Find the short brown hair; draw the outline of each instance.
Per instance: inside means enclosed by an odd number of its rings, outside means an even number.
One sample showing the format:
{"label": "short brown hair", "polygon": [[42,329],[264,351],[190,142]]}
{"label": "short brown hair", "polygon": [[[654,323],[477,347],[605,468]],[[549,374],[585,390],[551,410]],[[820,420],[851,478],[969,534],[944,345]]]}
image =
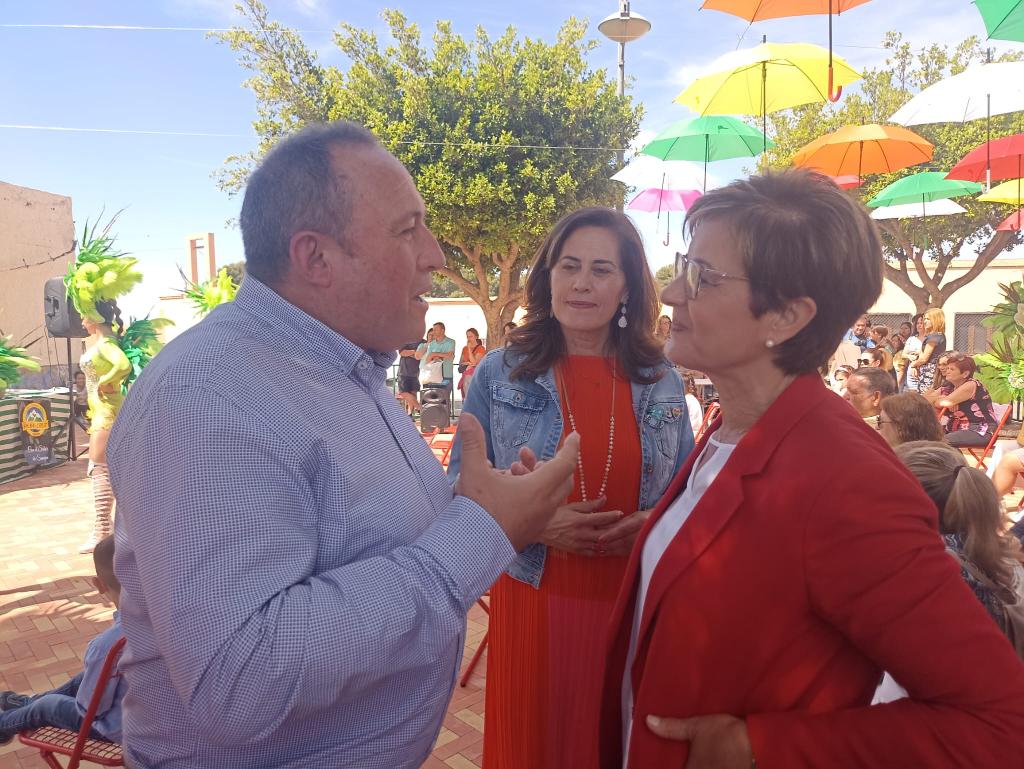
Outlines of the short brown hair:
{"label": "short brown hair", "polygon": [[616,315],[610,322],[609,343],[624,373],[634,382],[649,383],[660,378],[661,373],[643,375],[641,368],[655,368],[664,362],[663,345],[654,335],[655,320],[661,308],[653,277],[647,262],[642,240],[634,224],[622,213],[603,207],[587,207],[567,214],[556,223],[536,253],[526,284],[526,313],[520,326],[509,333],[506,351],[526,354],[511,372],[511,379],[533,379],[550,368],[567,353],[564,336],[551,308],[551,270],[559,259],[564,243],[576,230],[586,227],[602,228],[611,233],[618,242],[619,256],[628,294],[626,304],[627,328],[619,328]]}
{"label": "short brown hair", "polygon": [[848,380],[855,377],[863,379],[871,392],[879,392],[883,398],[895,394],[896,390],[895,382],[891,373],[880,368],[872,367],[862,367],[854,370],[848,376]]}
{"label": "short brown hair", "polygon": [[775,362],[787,375],[814,371],[834,353],[847,329],[877,300],[882,288],[882,245],[876,227],[863,206],[823,175],[798,169],[790,169],[740,180],[707,193],[696,202],[686,218],[690,235],[705,219],[726,221],[740,247],[751,291],[751,311],[757,318],[769,311],[781,309],[790,300],[808,296],[818,305],[815,317],[798,334],[775,348]]}
{"label": "short brown hair", "polygon": [[943,434],[933,405],[919,393],[910,391],[886,397],[881,402],[881,412],[891,420],[898,438],[897,445],[913,441],[943,441]]}

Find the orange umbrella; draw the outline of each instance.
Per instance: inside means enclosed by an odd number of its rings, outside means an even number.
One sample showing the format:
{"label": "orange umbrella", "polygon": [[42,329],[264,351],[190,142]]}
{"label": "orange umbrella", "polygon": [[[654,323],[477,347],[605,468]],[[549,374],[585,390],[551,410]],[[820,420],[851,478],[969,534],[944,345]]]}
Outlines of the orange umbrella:
{"label": "orange umbrella", "polygon": [[838,101],[842,92],[842,85],[833,93],[832,62],[832,16],[866,3],[871,0],[705,0],[700,8],[725,12],[753,22],[785,17],[805,15],[828,15],[829,55],[830,59],[828,92],[830,101]]}
{"label": "orange umbrella", "polygon": [[845,127],[812,141],[797,152],[793,158],[793,165],[815,169],[832,176],[855,175],[859,180],[864,174],[887,173],[931,160],[934,147],[927,140],[906,128],[872,124]]}

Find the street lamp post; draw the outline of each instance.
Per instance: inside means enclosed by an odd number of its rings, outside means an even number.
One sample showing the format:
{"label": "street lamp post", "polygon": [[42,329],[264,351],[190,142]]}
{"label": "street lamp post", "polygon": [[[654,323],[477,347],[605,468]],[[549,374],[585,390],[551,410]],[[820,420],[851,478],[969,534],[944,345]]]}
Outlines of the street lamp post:
{"label": "street lamp post", "polygon": [[[618,44],[618,82],[617,93],[620,98],[624,98],[625,74],[625,49],[626,43],[639,39],[651,29],[651,24],[646,18],[639,14],[631,13],[629,0],[620,0],[619,12],[609,15],[598,26],[599,31],[608,38]],[[621,169],[624,163],[624,153],[621,148],[618,152],[618,164]]]}

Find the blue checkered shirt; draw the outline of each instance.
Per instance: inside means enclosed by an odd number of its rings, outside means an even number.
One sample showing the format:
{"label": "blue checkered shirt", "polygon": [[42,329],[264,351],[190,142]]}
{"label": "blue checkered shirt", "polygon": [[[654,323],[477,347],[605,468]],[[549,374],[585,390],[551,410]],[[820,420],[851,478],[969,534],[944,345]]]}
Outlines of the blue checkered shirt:
{"label": "blue checkered shirt", "polygon": [[417,767],[428,758],[459,670],[467,610],[511,562],[515,551],[495,521],[475,503],[453,495],[445,474],[384,381],[394,353],[366,353],[249,276],[232,304],[222,306],[165,347],[134,385],[112,431],[108,453],[117,505],[116,570],[122,584],[121,620],[128,643],[121,667],[129,687],[123,704],[128,766],[239,769],[302,767]]}

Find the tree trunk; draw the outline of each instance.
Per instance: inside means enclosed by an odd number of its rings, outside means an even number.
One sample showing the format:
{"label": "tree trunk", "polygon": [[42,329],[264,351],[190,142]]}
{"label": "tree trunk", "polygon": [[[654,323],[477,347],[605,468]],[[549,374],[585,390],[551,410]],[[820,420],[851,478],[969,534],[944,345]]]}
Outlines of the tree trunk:
{"label": "tree trunk", "polygon": [[480,306],[483,312],[487,328],[485,344],[488,350],[502,345],[502,327],[513,315],[524,299],[525,292],[520,283],[516,265],[519,253],[517,246],[513,243],[508,255],[491,254],[491,258],[499,273],[496,297],[491,295],[491,288],[487,269],[484,263],[484,255],[479,247],[468,247],[462,244],[455,244],[465,256],[476,277],[476,281],[467,280],[459,271],[447,266],[438,271],[447,277]]}

